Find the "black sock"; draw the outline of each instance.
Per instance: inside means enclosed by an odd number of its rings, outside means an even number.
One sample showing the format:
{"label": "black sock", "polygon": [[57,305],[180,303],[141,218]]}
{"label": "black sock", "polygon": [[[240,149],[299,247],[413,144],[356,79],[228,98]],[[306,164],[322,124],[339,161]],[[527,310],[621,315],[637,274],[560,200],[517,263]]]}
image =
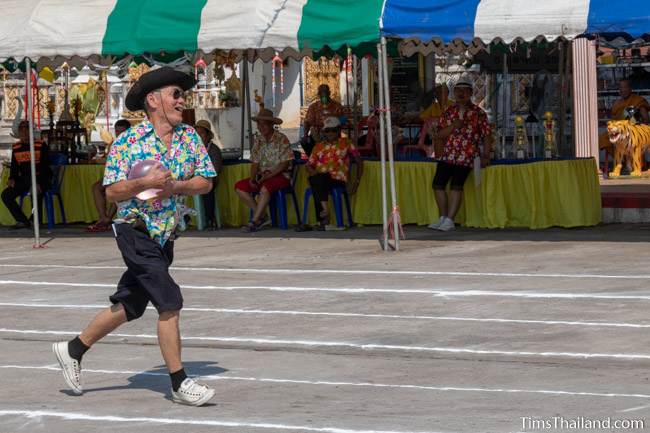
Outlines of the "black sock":
{"label": "black sock", "polygon": [[80,362],[83,356],[90,348],[84,344],[79,338],[79,335],[72,340],[68,344],[68,351],[70,356]]}
{"label": "black sock", "polygon": [[173,373],[170,373],[170,376],[172,384],[172,388],[175,393],[179,389],[181,384],[187,377],[187,376],[183,368]]}

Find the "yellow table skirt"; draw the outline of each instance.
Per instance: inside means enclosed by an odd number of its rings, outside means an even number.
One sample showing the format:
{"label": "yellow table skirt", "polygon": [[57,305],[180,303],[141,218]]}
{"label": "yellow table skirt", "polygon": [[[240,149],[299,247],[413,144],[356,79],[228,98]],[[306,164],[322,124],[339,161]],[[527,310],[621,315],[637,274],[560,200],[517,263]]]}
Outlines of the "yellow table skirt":
{"label": "yellow table skirt", "polygon": [[[457,221],[465,226],[489,228],[524,227],[539,229],[553,226],[570,227],[595,225],[601,221],[601,200],[595,160],[591,159],[535,162],[512,165],[498,165],[482,170],[480,186],[475,187],[473,175],[469,177],[465,186],[465,196]],[[428,162],[396,162],[397,191],[400,214],[404,223],[424,225],[436,220],[439,216],[431,187],[437,164]],[[102,177],[103,165],[73,165],[66,167],[62,185],[62,195],[67,221],[91,223],[98,218],[92,198],[91,185]],[[358,224],[382,224],[380,174],[380,162],[370,160],[364,164],[365,172],[357,194],[352,199],[353,219]],[[223,225],[241,226],[248,221],[249,212],[240,202],[234,190],[234,183],[250,174],[249,164],[226,165],[222,173],[217,194]],[[304,193],[308,185],[305,167],[300,167],[296,188],[301,215]],[[0,224],[9,225],[15,222],[4,205],[0,205]],[[289,224],[296,224],[292,201],[288,199]],[[309,222],[315,222],[312,198],[309,210]],[[3,170],[2,189],[6,186],[8,170]],[[29,205],[27,200],[23,208],[27,214]],[[57,221],[59,223],[58,206],[55,202]]]}

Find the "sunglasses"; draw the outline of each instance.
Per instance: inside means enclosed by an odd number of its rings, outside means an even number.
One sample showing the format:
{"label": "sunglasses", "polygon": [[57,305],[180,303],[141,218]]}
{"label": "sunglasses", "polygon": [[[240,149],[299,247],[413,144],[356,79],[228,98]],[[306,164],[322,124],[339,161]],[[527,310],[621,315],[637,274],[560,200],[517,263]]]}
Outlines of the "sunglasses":
{"label": "sunglasses", "polygon": [[[179,88],[175,88],[172,94],[171,95],[174,100],[178,100],[182,98],[184,98],[184,92],[183,90]],[[162,95],[162,90],[157,91]]]}

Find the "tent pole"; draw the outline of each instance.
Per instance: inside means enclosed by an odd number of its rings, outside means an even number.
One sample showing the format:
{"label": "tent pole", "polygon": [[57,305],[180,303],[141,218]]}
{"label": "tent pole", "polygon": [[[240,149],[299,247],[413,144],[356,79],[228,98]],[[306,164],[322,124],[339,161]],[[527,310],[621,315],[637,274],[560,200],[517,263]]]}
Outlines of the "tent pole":
{"label": "tent pole", "polygon": [[386,153],[384,111],[384,98],[383,87],[381,86],[383,73],[382,52],[382,48],[381,44],[377,44],[377,51],[378,57],[377,65],[378,69],[379,97],[379,109],[377,113],[379,116],[379,129],[380,151],[381,181],[382,203],[382,221],[383,225],[382,240],[382,249],[387,252],[388,246],[388,230],[387,199],[386,176]]}
{"label": "tent pole", "polygon": [[565,59],[564,43],[560,41],[558,42],[559,64],[559,69],[558,73],[560,78],[559,82],[560,94],[560,104],[558,116],[559,122],[559,148],[564,150],[565,142],[566,116],[566,94],[565,65],[564,67]]}
{"label": "tent pole", "polygon": [[507,107],[508,103],[508,74],[507,57],[507,53],[503,53],[503,66],[502,89],[502,93],[503,97],[502,104],[502,120],[503,118],[502,127],[502,158],[506,158],[506,143],[508,131],[508,120],[509,115]]}
{"label": "tent pole", "polygon": [[240,96],[241,118],[241,133],[240,142],[241,158],[245,157],[244,156],[245,127],[245,112],[246,108],[245,99],[245,93],[247,73],[246,60],[242,58],[241,67],[241,87]]}
{"label": "tent pole", "polygon": [[29,138],[30,158],[31,180],[32,209],[34,230],[34,248],[41,248],[40,237],[38,198],[38,193],[36,172],[34,140],[33,109],[33,95],[31,87],[32,85],[32,70],[31,61],[27,56],[26,61],[26,83],[28,99],[28,106]]}
{"label": "tent pole", "polygon": [[245,63],[246,75],[245,91],[246,97],[245,96],[247,109],[246,111],[247,115],[247,123],[248,137],[249,149],[252,149],[253,145],[252,124],[252,118],[251,120],[252,112],[252,103],[250,97],[250,78],[249,71],[248,62],[246,59]]}
{"label": "tent pole", "polygon": [[399,210],[398,211],[395,179],[394,156],[392,129],[392,125],[388,74],[386,38],[382,36],[381,40],[382,48],[383,76],[384,95],[386,108],[386,130],[387,146],[389,162],[389,167],[391,194],[392,213],[395,244],[395,250],[399,251],[400,238],[399,240],[400,227]]}

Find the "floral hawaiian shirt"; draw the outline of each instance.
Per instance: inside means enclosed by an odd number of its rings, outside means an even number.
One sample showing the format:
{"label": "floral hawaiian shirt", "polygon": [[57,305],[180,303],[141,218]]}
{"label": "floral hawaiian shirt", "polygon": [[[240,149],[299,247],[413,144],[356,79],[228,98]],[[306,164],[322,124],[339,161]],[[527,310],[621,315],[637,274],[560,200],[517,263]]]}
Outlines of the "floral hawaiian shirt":
{"label": "floral hawaiian shirt", "polygon": [[[150,121],[146,119],[119,136],[111,147],[106,163],[103,184],[107,186],[127,179],[132,166],[139,160],[156,160],[162,163],[164,167],[171,170],[173,180],[188,180],[195,176],[210,178],[217,175],[200,138],[193,128],[184,124],[176,126],[173,134],[171,151],[168,155],[168,148],[157,135]],[[161,200],[155,199],[145,201],[134,198],[118,203],[116,222],[133,222],[136,216],[145,222],[151,237],[162,245],[168,240],[178,225],[185,226],[182,217],[186,212],[185,197],[180,195],[174,195],[169,198]]]}
{"label": "floral hawaiian shirt", "polygon": [[332,179],[347,182],[347,177],[349,172],[350,156],[359,157],[360,154],[349,138],[342,137],[336,142],[322,141],[316,144],[309,159],[309,165],[316,169],[317,173],[329,173]]}
{"label": "floral hawaiian shirt", "polygon": [[[261,134],[256,134],[250,158],[251,162],[259,164],[260,173],[269,170],[281,163],[287,161],[292,161],[294,157],[289,140],[287,136],[275,130],[270,140],[266,140]],[[288,170],[283,174],[288,178],[291,176]]]}
{"label": "floral hawaiian shirt", "polygon": [[305,122],[310,124],[315,137],[319,137],[325,119],[329,117],[340,117],[344,114],[342,105],[336,101],[330,100],[327,104],[323,104],[320,100],[315,102],[310,105],[305,116]]}
{"label": "floral hawaiian shirt", "polygon": [[[445,144],[443,154],[441,160],[453,165],[472,166],[474,157],[480,144],[491,134],[491,129],[486,114],[482,109],[472,103],[470,106],[466,107],[464,115],[464,125],[458,129],[454,129]],[[454,105],[445,111],[440,119],[439,128],[443,129],[450,126],[455,120],[460,118],[460,105]]]}

